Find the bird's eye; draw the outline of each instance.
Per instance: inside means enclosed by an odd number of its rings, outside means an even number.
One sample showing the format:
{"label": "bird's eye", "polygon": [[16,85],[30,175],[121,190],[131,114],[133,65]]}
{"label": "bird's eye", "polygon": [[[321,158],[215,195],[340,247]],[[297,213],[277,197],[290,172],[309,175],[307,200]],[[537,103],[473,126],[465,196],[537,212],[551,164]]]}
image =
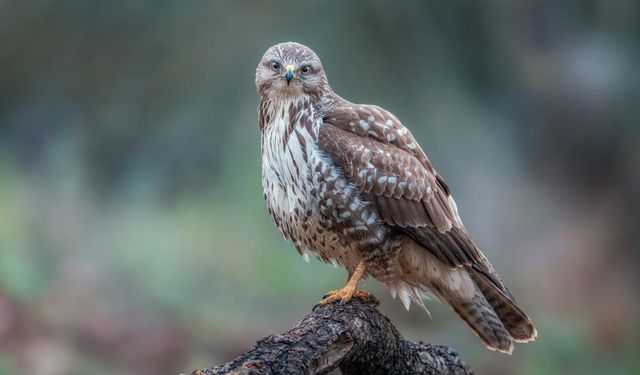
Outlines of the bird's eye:
{"label": "bird's eye", "polygon": [[301,73],[306,75],[307,74],[311,72],[311,67],[308,65],[303,66],[300,70],[301,72]]}
{"label": "bird's eye", "polygon": [[280,69],[280,63],[279,63],[276,61],[272,61],[271,66],[272,70],[277,71]]}

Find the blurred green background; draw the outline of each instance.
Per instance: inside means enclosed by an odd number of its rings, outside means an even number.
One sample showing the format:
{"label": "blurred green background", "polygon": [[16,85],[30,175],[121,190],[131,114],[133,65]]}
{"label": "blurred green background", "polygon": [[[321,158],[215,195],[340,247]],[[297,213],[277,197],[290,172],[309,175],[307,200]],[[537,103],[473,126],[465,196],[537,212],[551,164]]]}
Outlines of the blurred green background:
{"label": "blurred green background", "polygon": [[291,40],[309,45],[320,55],[335,92],[352,101],[377,104],[391,110],[410,128],[454,192],[464,223],[538,327],[538,341],[517,347],[512,357],[488,351],[452,312],[437,302],[428,303],[433,319],[414,306],[408,313],[380,284],[370,279],[364,284],[382,300],[381,307],[407,338],[454,346],[480,374],[640,374],[638,276],[640,211],[640,2],[632,0],[566,1],[432,1],[428,2],[338,1],[102,1],[22,1],[0,0],[0,374],[174,374],[230,360],[263,335],[284,331],[304,316],[326,291],[342,286],[346,273],[315,260],[308,265],[273,227],[262,200],[254,70],[264,51],[274,43]]}

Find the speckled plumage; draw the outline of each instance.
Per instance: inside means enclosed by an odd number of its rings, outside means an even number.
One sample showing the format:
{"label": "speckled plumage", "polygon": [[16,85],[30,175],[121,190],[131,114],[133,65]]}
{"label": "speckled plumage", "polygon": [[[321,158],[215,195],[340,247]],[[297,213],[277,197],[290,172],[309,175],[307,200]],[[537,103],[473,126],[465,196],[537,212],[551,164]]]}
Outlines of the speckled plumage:
{"label": "speckled plumage", "polygon": [[[265,200],[270,214],[281,233],[307,258],[311,252],[324,261],[345,267],[351,275],[361,260],[366,266],[366,273],[389,286],[393,295],[399,295],[407,309],[411,299],[423,307],[423,293],[431,293],[453,308],[490,348],[511,353],[514,341],[530,341],[536,336],[535,328],[516,304],[491,265],[467,234],[447,185],[434,169],[427,157],[411,134],[394,115],[377,106],[352,104],[336,95],[329,85],[318,57],[308,48],[296,43],[283,43],[272,47],[266,52],[257,68],[256,85],[260,97],[259,116],[262,156],[262,180]],[[283,69],[286,65],[290,77],[286,78]]]}

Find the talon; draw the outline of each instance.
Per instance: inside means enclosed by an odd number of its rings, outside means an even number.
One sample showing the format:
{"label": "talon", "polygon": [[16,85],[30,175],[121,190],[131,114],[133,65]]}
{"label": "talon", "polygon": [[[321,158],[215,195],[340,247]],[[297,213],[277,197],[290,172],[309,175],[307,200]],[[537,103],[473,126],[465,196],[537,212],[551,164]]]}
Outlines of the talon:
{"label": "talon", "polygon": [[351,274],[347,283],[342,289],[331,291],[327,293],[321,301],[319,301],[319,305],[326,305],[339,300],[343,303],[347,302],[354,296],[362,298],[369,298],[368,292],[356,290],[358,285],[365,272],[365,265],[364,261],[360,261],[355,271]]}
{"label": "talon", "polygon": [[362,290],[356,290],[352,297],[357,298],[366,299],[370,299],[370,293],[366,291]]}
{"label": "talon", "polygon": [[331,303],[335,301],[340,298],[336,297],[340,290],[334,290],[327,292],[323,297],[318,303],[319,305],[323,305],[323,306]]}
{"label": "talon", "polygon": [[322,300],[320,300],[318,304],[324,306],[334,302],[340,301],[342,304],[346,303],[353,298],[369,299],[370,295],[367,291],[359,290],[351,290],[345,287],[345,288],[338,290],[331,291],[324,295]]}

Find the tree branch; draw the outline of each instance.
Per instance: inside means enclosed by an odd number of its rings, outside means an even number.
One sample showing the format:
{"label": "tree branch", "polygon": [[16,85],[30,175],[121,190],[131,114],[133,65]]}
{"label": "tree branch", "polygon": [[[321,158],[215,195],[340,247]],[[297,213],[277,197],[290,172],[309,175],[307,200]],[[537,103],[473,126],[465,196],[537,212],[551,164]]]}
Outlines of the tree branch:
{"label": "tree branch", "polygon": [[190,375],[231,374],[325,374],[338,367],[343,374],[473,374],[472,370],[461,360],[455,350],[445,346],[411,342],[403,339],[390,321],[377,310],[378,301],[372,296],[368,299],[355,298],[345,304],[335,303],[324,306],[316,305],[311,313],[289,331],[280,335],[272,335],[260,340],[246,352],[228,363],[213,368],[195,371]]}

